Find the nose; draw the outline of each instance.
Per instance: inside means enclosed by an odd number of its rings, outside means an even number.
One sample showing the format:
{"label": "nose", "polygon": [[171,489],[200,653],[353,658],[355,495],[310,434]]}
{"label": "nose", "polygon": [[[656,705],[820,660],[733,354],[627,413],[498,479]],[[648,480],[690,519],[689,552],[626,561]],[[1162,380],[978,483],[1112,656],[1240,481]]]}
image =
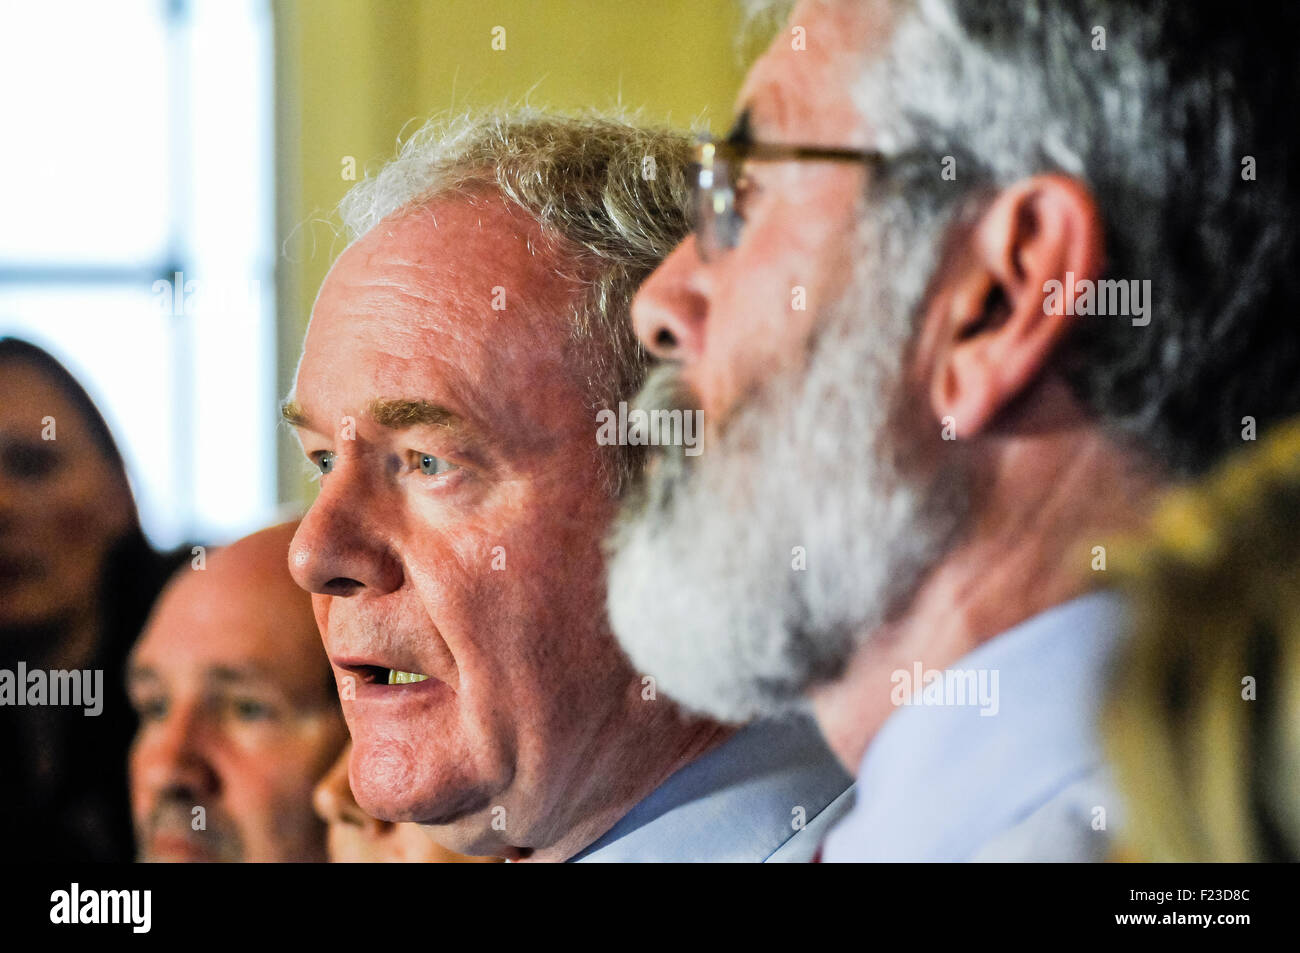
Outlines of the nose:
{"label": "nose", "polygon": [[400,561],[381,535],[384,507],[375,499],[372,488],[367,486],[352,466],[330,474],[316,500],[301,521],[289,547],[289,572],[300,587],[312,593],[345,597],[367,591],[381,595],[401,588],[403,577]]}
{"label": "nose", "polygon": [[351,791],[348,774],[349,770],[350,750],[349,746],[314,790],[313,805],[318,816],[328,825],[346,824],[364,828],[369,833],[380,833],[386,823],[369,816],[359,808]]}
{"label": "nose", "polygon": [[703,350],[708,301],[706,273],[698,256],[695,236],[691,235],[669,255],[643,284],[634,301],[632,312],[634,329],[647,351],[661,360],[690,363],[699,359]]}
{"label": "nose", "polygon": [[192,707],[175,707],[161,723],[141,728],[133,765],[145,787],[156,795],[166,791],[183,792],[193,796],[197,803],[219,794],[221,786],[220,776],[209,756],[208,741],[201,711]]}

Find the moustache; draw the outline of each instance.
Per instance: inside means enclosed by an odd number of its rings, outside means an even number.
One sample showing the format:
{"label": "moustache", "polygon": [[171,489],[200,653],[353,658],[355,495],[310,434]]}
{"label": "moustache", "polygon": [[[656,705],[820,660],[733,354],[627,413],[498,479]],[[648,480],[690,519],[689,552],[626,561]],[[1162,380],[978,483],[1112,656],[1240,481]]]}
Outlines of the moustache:
{"label": "moustache", "polygon": [[[657,510],[669,505],[678,487],[689,478],[698,462],[698,456],[689,454],[686,444],[662,442],[645,447],[645,464],[629,491],[628,508],[635,511]],[[683,379],[675,366],[660,365],[651,369],[643,386],[630,403],[633,410],[679,412],[683,415],[700,411],[701,402],[695,392]]]}
{"label": "moustache", "polygon": [[[182,840],[220,861],[238,861],[242,855],[242,844],[233,824],[225,815],[209,807],[196,804],[196,798],[183,790],[163,793],[150,812],[146,824],[146,835],[143,839],[146,847],[158,834],[165,834]],[[194,812],[195,807],[203,807],[202,815]],[[203,823],[196,828],[196,822],[200,817]]]}

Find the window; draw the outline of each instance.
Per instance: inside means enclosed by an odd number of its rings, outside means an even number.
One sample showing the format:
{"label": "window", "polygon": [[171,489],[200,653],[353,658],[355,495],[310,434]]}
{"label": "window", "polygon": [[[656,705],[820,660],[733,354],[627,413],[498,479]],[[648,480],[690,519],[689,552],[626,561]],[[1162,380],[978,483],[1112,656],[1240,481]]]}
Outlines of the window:
{"label": "window", "polygon": [[83,0],[47,0],[38,4],[6,6],[0,38],[0,127],[6,131],[0,161],[0,334],[24,337],[54,353],[86,386],[108,421],[127,461],[146,532],[161,547],[192,539],[222,541],[261,526],[274,517],[276,415],[271,11],[264,0]]}

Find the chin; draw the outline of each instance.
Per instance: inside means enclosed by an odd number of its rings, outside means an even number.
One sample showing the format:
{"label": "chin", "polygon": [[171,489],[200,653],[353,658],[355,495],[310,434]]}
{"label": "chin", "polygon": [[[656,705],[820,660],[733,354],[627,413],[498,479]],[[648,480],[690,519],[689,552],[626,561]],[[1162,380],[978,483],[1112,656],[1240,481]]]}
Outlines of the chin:
{"label": "chin", "polygon": [[380,820],[438,825],[454,824],[480,812],[486,813],[490,803],[489,786],[470,775],[470,767],[461,759],[447,757],[441,746],[431,745],[431,752],[394,739],[370,740],[354,736],[349,772],[349,781],[358,805],[367,813]]}
{"label": "chin", "polygon": [[[448,851],[468,857],[504,856],[503,849],[506,845],[504,832],[493,830],[491,826],[492,816],[490,811],[479,815],[467,816],[456,822],[443,825],[426,824],[410,830],[416,831],[437,850]],[[441,855],[438,860],[447,859]]]}

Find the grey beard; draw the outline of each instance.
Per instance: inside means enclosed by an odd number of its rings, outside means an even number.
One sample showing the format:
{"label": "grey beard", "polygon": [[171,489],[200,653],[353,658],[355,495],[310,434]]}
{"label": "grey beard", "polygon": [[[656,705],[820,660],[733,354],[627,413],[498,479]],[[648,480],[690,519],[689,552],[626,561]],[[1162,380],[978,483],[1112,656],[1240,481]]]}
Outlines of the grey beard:
{"label": "grey beard", "polygon": [[[914,594],[921,577],[948,545],[963,519],[967,480],[961,465],[917,467],[917,455],[901,452],[940,435],[916,432],[924,415],[908,413],[902,382],[911,321],[871,321],[845,296],[812,346],[809,364],[779,374],[739,410],[702,456],[686,457],[679,448],[656,448],[643,483],[630,492],[611,536],[609,606],[612,625],[635,667],[686,708],[729,722],[798,709],[808,688],[836,678],[859,644]],[[638,397],[639,406],[687,409],[673,368],[659,368]]]}

